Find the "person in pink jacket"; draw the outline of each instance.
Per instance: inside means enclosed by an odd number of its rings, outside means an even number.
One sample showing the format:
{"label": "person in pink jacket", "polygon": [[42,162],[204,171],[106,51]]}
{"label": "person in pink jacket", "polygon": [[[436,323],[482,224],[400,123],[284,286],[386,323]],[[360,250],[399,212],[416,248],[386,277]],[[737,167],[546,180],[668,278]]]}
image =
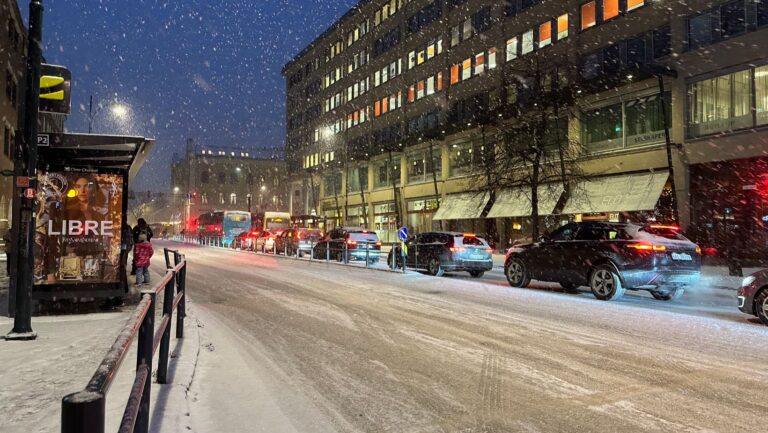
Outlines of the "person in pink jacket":
{"label": "person in pink jacket", "polygon": [[151,258],[154,252],[152,244],[147,240],[147,235],[143,233],[139,235],[138,240],[134,247],[134,258],[136,265],[136,285],[149,284],[150,282],[150,278],[149,269]]}

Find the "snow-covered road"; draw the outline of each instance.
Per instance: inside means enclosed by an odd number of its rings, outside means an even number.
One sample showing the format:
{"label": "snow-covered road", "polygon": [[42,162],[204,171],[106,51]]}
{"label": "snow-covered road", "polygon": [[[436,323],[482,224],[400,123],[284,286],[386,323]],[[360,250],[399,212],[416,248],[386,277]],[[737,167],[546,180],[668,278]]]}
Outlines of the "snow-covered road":
{"label": "snow-covered road", "polygon": [[190,412],[196,431],[347,432],[678,431],[758,431],[764,429],[768,404],[761,390],[768,389],[768,329],[725,307],[727,300],[705,299],[701,309],[695,297],[680,303],[663,303],[644,297],[630,297],[620,302],[599,302],[589,295],[569,295],[549,290],[513,289],[492,279],[434,278],[413,273],[402,275],[169,243],[183,251],[189,260],[188,289],[203,327],[199,371],[191,390]]}

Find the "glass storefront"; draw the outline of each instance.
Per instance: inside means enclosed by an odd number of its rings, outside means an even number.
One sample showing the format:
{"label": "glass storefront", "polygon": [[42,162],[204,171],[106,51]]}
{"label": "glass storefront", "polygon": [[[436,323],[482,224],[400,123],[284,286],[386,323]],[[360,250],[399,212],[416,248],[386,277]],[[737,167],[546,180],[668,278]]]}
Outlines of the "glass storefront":
{"label": "glass storefront", "polygon": [[420,199],[408,200],[407,205],[407,227],[415,233],[425,232],[433,230],[433,217],[438,205],[438,200],[434,198],[424,198]]}
{"label": "glass storefront", "polygon": [[408,179],[409,183],[417,183],[421,182],[432,181],[435,175],[439,179],[441,179],[441,163],[442,161],[440,148],[436,146],[432,150],[432,157],[430,158],[429,149],[414,152],[408,155]]}
{"label": "glass storefront", "polygon": [[400,157],[398,156],[392,158],[392,162],[388,159],[376,162],[374,166],[374,188],[381,188],[392,187],[393,181],[399,185],[401,168],[400,163]]}
{"label": "glass storefront", "polygon": [[382,242],[389,243],[397,241],[397,214],[396,207],[394,202],[387,202],[383,203],[374,203],[374,216],[373,227]]}

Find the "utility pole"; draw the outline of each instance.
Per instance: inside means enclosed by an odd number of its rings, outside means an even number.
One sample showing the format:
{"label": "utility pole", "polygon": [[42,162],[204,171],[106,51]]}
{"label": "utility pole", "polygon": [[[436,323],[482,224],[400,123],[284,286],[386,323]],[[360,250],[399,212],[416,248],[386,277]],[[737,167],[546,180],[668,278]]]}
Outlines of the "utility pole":
{"label": "utility pole", "polygon": [[[36,189],[37,183],[37,142],[40,83],[42,52],[42,28],[43,6],[41,0],[31,0],[29,6],[29,24],[26,72],[26,84],[23,137],[22,145],[17,149],[14,165],[15,177],[29,177],[29,188]],[[6,340],[34,340],[37,335],[31,328],[31,294],[34,280],[35,200],[34,196],[30,198],[25,196],[19,199],[21,205],[17,247],[17,262],[14,327],[12,331],[6,336]]]}

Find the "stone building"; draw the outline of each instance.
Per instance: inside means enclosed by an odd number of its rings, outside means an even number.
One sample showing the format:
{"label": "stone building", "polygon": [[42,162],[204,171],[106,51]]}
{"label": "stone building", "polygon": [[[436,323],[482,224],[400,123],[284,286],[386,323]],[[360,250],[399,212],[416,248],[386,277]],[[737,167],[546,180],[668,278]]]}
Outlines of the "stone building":
{"label": "stone building", "polygon": [[[361,224],[377,230],[382,238],[390,241],[397,224],[424,231],[438,227],[485,232],[489,219],[495,220],[501,243],[525,235],[530,222],[530,194],[510,188],[494,188],[493,178],[482,183],[481,154],[488,151],[497,158],[508,158],[497,146],[503,130],[545,100],[532,100],[531,88],[566,86],[575,91],[567,113],[558,113],[562,121],[548,133],[562,135],[578,154],[573,158],[582,176],[538,205],[546,226],[555,226],[570,220],[597,219],[646,222],[677,197],[681,225],[702,242],[714,243],[736,227],[766,243],[768,120],[768,2],[749,0],[666,2],[643,0],[362,0],[283,67],[287,90],[286,149],[293,179],[291,195],[306,208],[341,224]],[[668,147],[675,178],[669,176]],[[665,143],[665,124],[669,128],[670,147]],[[514,170],[524,173],[531,169],[523,164]]]}

